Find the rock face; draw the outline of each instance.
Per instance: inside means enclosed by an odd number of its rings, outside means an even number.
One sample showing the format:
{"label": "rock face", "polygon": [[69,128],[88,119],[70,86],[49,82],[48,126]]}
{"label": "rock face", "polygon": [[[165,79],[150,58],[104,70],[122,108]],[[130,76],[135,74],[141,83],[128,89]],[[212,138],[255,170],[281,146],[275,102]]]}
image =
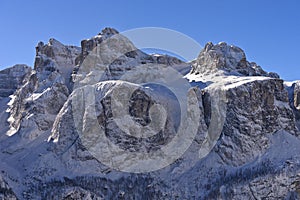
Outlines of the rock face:
{"label": "rock face", "polygon": [[[174,57],[163,55],[149,55],[139,50],[126,38],[111,28],[106,28],[94,37],[81,42],[81,48],[62,44],[54,39],[50,39],[48,44],[39,43],[36,48],[36,56],[34,69],[22,65],[18,65],[0,72],[0,108],[1,113],[0,146],[0,199],[200,199],[300,199],[300,141],[299,136],[300,108],[300,85],[298,81],[286,87],[277,74],[266,72],[256,64],[248,62],[244,52],[240,48],[222,43],[215,45],[208,43],[193,63],[186,63]],[[163,163],[160,168],[144,172],[140,170],[157,166],[159,163]],[[169,158],[168,154],[178,156],[174,159],[158,160],[162,158]],[[167,146],[173,144],[177,147],[168,152]],[[158,159],[156,164],[151,162],[154,158]],[[179,87],[186,90],[175,90]]]}
{"label": "rock face", "polygon": [[[71,74],[74,68],[76,56],[77,58],[80,53],[81,49],[75,46],[66,46],[62,44],[58,41],[53,38],[51,38],[47,44],[42,43],[44,42],[39,42],[36,48],[36,56],[35,60],[34,69],[38,72],[38,75],[42,74],[46,76],[53,72],[58,72],[64,79],[65,84],[70,88]],[[46,79],[46,77],[40,77],[40,79]]]}
{"label": "rock face", "polygon": [[300,82],[298,81],[297,81],[290,84],[286,85],[286,88],[289,94],[289,99],[290,107],[293,109],[296,121],[296,126],[297,124],[298,129],[300,129],[300,113],[299,104],[300,86]]}
{"label": "rock face", "polygon": [[68,96],[71,88],[71,74],[75,63],[75,59],[79,54],[80,48],[72,46],[65,46],[63,45],[55,39],[50,39],[48,44],[44,45],[41,41],[36,48],[36,54],[34,70],[30,74],[27,81],[16,92],[10,103],[10,116],[8,120],[10,123],[10,129],[7,135],[12,135],[19,131],[20,127],[23,129],[23,136],[31,138],[34,138],[44,131],[50,130],[55,118],[61,107],[62,107]]}
{"label": "rock face", "polygon": [[13,191],[3,179],[0,175],[0,198],[4,200],[17,200],[17,197],[15,195]]}
{"label": "rock face", "polygon": [[0,98],[4,98],[9,96],[13,94],[22,84],[25,77],[31,72],[31,68],[25,65],[16,65],[14,66],[0,71]]}
{"label": "rock face", "polygon": [[[96,36],[90,39],[84,40],[81,41],[81,53],[76,59],[76,65],[72,76],[74,82],[81,82],[77,80],[83,73],[88,83],[95,83],[106,80],[122,80],[122,77],[128,73],[132,74],[132,71],[137,70],[144,67],[148,64],[158,64],[172,66],[172,67],[185,75],[190,69],[190,63],[185,63],[178,59],[167,55],[148,55],[135,47],[134,44],[125,37],[118,33],[115,29],[109,28],[105,28]],[[96,67],[94,64],[95,60],[98,62]],[[92,65],[93,67],[93,73],[90,72]],[[76,76],[79,69],[80,76]],[[94,78],[98,75],[97,79]]]}
{"label": "rock face", "polygon": [[219,72],[229,75],[230,74],[240,76],[266,76],[275,78],[279,78],[278,74],[272,73],[267,73],[259,66],[256,63],[252,62],[251,63],[246,60],[246,56],[243,50],[238,47],[232,45],[228,45],[224,42],[215,45],[210,42],[205,45],[205,48],[201,51],[196,63],[193,66],[191,73],[200,74],[209,74]]}
{"label": "rock face", "polygon": [[110,37],[119,33],[118,31],[112,28],[105,28],[96,36],[90,39],[86,39],[81,41],[81,51],[80,55],[76,58],[76,65],[81,65],[83,61],[89,53],[90,52],[102,42],[106,39]]}
{"label": "rock face", "polygon": [[242,165],[252,160],[266,150],[270,145],[270,141],[269,136],[279,130],[285,130],[294,135],[298,136],[292,109],[289,106],[289,102],[287,93],[284,89],[282,80],[276,79],[266,79],[268,80],[255,81],[248,83],[236,88],[229,89],[227,93],[228,98],[226,122],[222,133],[224,134],[220,140],[220,144],[218,147],[218,152],[223,161],[231,165],[236,166]]}
{"label": "rock face", "polygon": [[298,83],[295,83],[294,88],[294,105],[297,110],[300,111],[300,82],[296,82]]}

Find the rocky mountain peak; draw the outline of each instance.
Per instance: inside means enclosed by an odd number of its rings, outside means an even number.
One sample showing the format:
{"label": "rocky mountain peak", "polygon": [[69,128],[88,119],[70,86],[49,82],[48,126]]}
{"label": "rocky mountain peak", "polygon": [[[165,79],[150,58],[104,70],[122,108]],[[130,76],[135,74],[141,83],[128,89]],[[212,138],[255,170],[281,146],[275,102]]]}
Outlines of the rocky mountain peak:
{"label": "rocky mountain peak", "polygon": [[229,45],[225,42],[221,42],[215,45],[211,42],[208,42],[200,53],[195,63],[193,64],[191,73],[196,74],[201,74],[205,75],[215,73],[220,73],[226,75],[249,76],[264,76],[276,78],[280,77],[275,73],[267,73],[259,66],[256,63],[247,61],[245,52],[240,48],[233,45]]}
{"label": "rocky mountain peak", "polygon": [[104,28],[103,31],[102,29],[100,33],[98,33],[98,35],[105,36],[105,37],[109,37],[120,33],[116,30],[116,29],[108,27]]}
{"label": "rocky mountain peak", "polygon": [[[81,47],[65,45],[55,39],[50,39],[46,44],[41,42],[37,45],[34,69],[24,65],[19,65],[0,71],[0,161],[0,199],[67,199],[71,198],[102,199],[275,199],[293,199],[300,194],[300,132],[300,82],[293,82],[285,87],[278,75],[266,72],[255,63],[247,61],[245,53],[241,48],[221,42],[217,44],[207,43],[195,61],[188,63],[167,55],[149,55],[135,48],[132,42],[112,28],[105,28],[97,36],[81,41]],[[180,155],[167,166],[146,173],[132,165],[142,161],[145,157],[161,159],[161,155],[170,153]],[[160,151],[169,145],[175,144],[174,151]],[[107,144],[111,147],[118,147],[113,155],[110,149],[101,148]],[[192,142],[185,148],[179,147],[187,141]],[[128,169],[128,164],[131,171],[122,172],[120,166]],[[175,90],[183,84],[186,90]],[[193,121],[198,123],[184,125],[185,119],[189,123]],[[133,156],[137,162],[127,163]],[[158,163],[143,162],[147,165],[153,166]],[[196,135],[189,135],[191,126]],[[93,150],[97,150],[98,154],[93,154]],[[149,138],[144,132],[151,134]],[[176,154],[182,149],[182,154]]]}
{"label": "rocky mountain peak", "polygon": [[42,43],[44,42],[39,42],[36,48],[36,54],[34,66],[35,71],[42,72],[38,74],[41,79],[46,79],[51,73],[56,72],[60,74],[65,79],[66,83],[69,81],[72,72],[75,65],[75,59],[79,55],[81,51],[80,47],[69,45],[64,45],[56,39],[51,38],[47,44]]}
{"label": "rocky mountain peak", "polygon": [[116,30],[112,28],[104,28],[102,31],[95,36],[89,39],[85,39],[81,41],[81,54],[77,57],[75,62],[76,66],[80,66],[89,53],[93,51],[93,50],[96,51],[96,47],[100,48],[100,44],[104,41],[106,41],[105,43],[101,45],[101,51],[104,52],[101,56],[107,57],[107,55],[110,57],[116,57],[117,55],[121,55],[131,51],[136,50],[136,48],[132,43],[131,41],[130,41]]}
{"label": "rocky mountain peak", "polygon": [[47,44],[43,44],[45,43],[41,41],[37,44],[36,49],[36,54],[37,56],[42,54],[47,56],[51,58],[55,58],[56,55],[65,47],[62,43],[57,40],[53,38],[50,38]]}

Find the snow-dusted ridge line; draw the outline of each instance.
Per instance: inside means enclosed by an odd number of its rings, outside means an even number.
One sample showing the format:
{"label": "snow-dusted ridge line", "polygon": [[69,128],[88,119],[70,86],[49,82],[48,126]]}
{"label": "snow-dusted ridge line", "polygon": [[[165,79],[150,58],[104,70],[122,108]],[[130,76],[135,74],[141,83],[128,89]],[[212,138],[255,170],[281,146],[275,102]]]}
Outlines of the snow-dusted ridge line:
{"label": "snow-dusted ridge line", "polygon": [[[0,71],[0,83],[7,88],[0,99],[0,198],[9,198],[2,191],[6,188],[11,188],[12,193],[19,199],[61,199],[65,198],[108,199],[249,199],[275,198],[284,199],[299,197],[300,185],[299,129],[300,125],[300,115],[297,110],[300,94],[297,82],[285,83],[275,74],[266,72],[256,64],[247,61],[244,52],[239,48],[222,42],[216,45],[208,43],[195,61],[185,63],[169,56],[159,55],[148,55],[138,50],[122,56],[103,74],[103,80],[95,83],[96,101],[97,121],[106,131],[107,136],[114,144],[126,149],[129,145],[131,152],[140,151],[144,148],[150,152],[172,138],[172,131],[176,130],[178,110],[176,97],[171,99],[169,93],[151,88],[144,88],[134,94],[128,111],[134,120],[145,124],[149,123],[147,106],[159,102],[167,104],[168,122],[161,137],[151,141],[144,140],[142,144],[124,134],[114,122],[111,107],[107,85],[111,89],[116,85],[127,84],[118,79],[126,74],[133,73],[136,67],[143,67],[149,64],[166,66],[178,71],[189,81],[194,91],[200,112],[197,134],[186,152],[172,164],[162,169],[149,173],[134,174],[121,172],[105,165],[95,158],[83,144],[74,123],[72,98],[74,94],[72,78],[84,71],[91,76],[83,80],[87,83],[94,73],[88,68],[81,67],[84,60],[104,39],[118,33],[115,29],[107,28],[94,37],[83,41],[81,48],[65,45],[54,39],[49,40],[48,44],[38,43],[35,66],[32,71],[20,66],[4,72]],[[221,102],[226,103],[225,112],[219,114],[226,118],[214,146],[200,160],[199,153],[212,121],[213,110],[212,105],[213,97],[220,89],[227,99]],[[7,81],[25,74],[25,78],[18,82],[18,87],[8,87]],[[105,55],[112,53],[119,55],[121,49],[115,48]],[[87,120],[82,122],[82,127],[91,127]],[[11,128],[12,132],[7,132]]]}

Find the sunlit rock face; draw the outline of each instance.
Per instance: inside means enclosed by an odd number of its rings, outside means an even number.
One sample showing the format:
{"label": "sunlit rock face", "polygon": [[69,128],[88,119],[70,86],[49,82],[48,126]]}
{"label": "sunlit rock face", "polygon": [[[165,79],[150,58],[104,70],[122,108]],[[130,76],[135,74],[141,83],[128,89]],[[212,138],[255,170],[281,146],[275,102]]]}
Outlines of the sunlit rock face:
{"label": "sunlit rock face", "polygon": [[209,41],[205,46],[198,56],[197,61],[193,66],[191,73],[200,74],[209,74],[218,72],[220,73],[229,75],[230,74],[238,76],[266,76],[276,78],[280,77],[275,73],[268,73],[263,70],[260,66],[253,62],[249,62],[246,60],[246,56],[243,50],[233,45],[229,45],[225,42],[221,42],[215,45]]}
{"label": "sunlit rock face", "polygon": [[54,39],[50,39],[46,45],[41,42],[39,42],[36,48],[36,53],[34,70],[30,70],[27,74],[26,79],[22,77],[23,83],[19,85],[11,100],[9,111],[10,115],[9,118],[10,129],[7,135],[12,135],[16,133],[21,129],[24,130],[20,134],[24,137],[35,139],[35,138],[44,132],[51,129],[56,115],[66,100],[70,92],[71,74],[75,63],[75,59],[79,54],[80,48],[72,46],[66,46]]}
{"label": "sunlit rock face", "polygon": [[[215,45],[211,43],[206,44],[196,60],[186,63],[177,58],[166,55],[149,55],[136,48],[133,43],[112,28],[106,28],[90,39],[82,40],[81,47],[65,45],[52,38],[47,44],[41,42],[37,45],[35,63],[33,69],[24,65],[19,65],[0,71],[0,175],[0,199],[295,199],[299,198],[300,184],[300,142],[299,138],[300,118],[300,82],[288,84],[281,80],[277,74],[267,72],[253,62],[247,61],[245,52],[238,47],[223,42]],[[181,145],[190,142],[187,148],[175,159],[155,171],[129,171],[147,158],[149,161],[145,168],[155,167],[150,161],[162,149],[177,139],[175,151],[161,151],[160,159],[165,157],[164,152],[179,154]],[[114,154],[101,148],[107,144],[118,147]],[[176,91],[176,87],[185,85],[184,91]],[[183,121],[188,124],[179,135]],[[132,158],[136,163],[126,162]],[[126,157],[119,156],[125,153]]]}

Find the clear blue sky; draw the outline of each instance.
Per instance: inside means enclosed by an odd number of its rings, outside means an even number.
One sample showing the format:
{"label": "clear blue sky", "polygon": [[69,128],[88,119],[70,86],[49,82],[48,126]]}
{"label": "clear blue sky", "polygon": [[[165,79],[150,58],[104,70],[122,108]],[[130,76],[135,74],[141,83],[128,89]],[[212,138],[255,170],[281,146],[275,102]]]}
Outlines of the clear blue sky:
{"label": "clear blue sky", "polygon": [[18,63],[24,63],[32,66],[35,54],[35,47],[39,40],[47,42],[49,38],[53,37],[66,44],[80,45],[80,41],[85,38],[89,38],[97,34],[104,27],[113,27],[120,31],[141,27],[162,27],[172,29],[183,33],[193,38],[202,45],[209,41],[216,43],[223,41],[240,47],[245,50],[248,60],[256,62],[268,71],[274,71],[280,74],[283,79],[290,80],[300,79],[300,49],[300,1],[296,0],[285,1],[257,0],[229,0],[161,1],[156,0],[148,1],[137,0],[125,1],[108,0],[104,1],[98,0],[81,1],[77,0],[25,1],[21,0],[0,0],[0,68],[8,67]]}

